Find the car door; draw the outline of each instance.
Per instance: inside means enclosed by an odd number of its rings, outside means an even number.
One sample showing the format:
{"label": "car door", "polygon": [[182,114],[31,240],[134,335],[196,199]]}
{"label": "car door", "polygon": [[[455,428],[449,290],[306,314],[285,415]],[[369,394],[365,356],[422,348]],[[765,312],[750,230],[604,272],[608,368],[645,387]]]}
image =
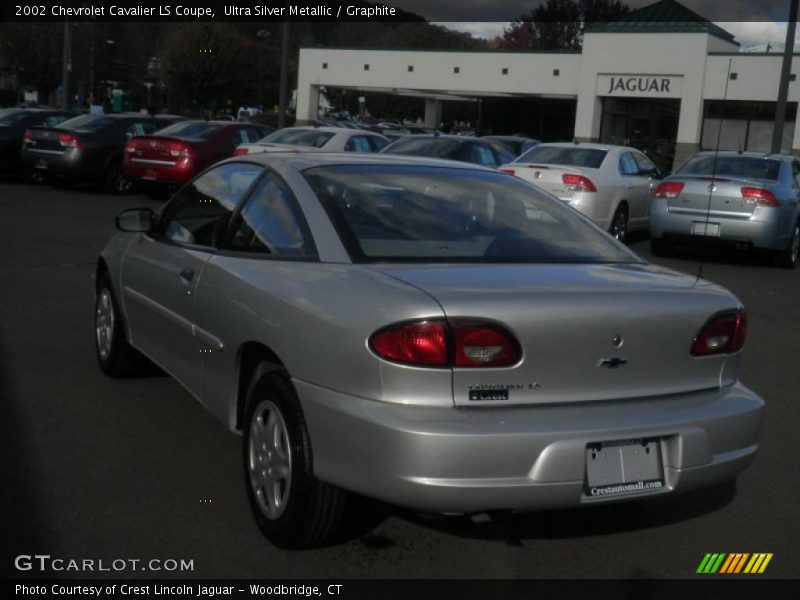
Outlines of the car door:
{"label": "car door", "polygon": [[629,208],[629,229],[646,227],[649,222],[650,188],[650,177],[642,175],[638,164],[633,152],[627,151],[621,153],[619,161],[619,172],[623,181],[623,197],[627,200]]}
{"label": "car door", "polygon": [[199,397],[202,384],[202,352],[212,350],[219,341],[197,327],[195,321],[195,293],[207,262],[221,242],[231,215],[261,170],[258,166],[245,163],[227,163],[211,169],[180,190],[164,208],[152,233],[142,235],[129,246],[122,265],[122,292],[131,343],[172,375],[191,392]]}

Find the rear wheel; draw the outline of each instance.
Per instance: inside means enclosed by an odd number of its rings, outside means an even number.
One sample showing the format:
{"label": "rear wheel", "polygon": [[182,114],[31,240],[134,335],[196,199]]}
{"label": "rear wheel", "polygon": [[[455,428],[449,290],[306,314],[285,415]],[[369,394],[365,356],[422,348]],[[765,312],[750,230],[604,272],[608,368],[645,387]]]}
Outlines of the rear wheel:
{"label": "rear wheel", "polygon": [[775,264],[781,267],[790,269],[795,267],[798,261],[798,257],[800,256],[800,221],[795,223],[790,241],[786,249],[775,257]]}
{"label": "rear wheel", "polygon": [[132,181],[124,174],[121,163],[114,163],[109,168],[106,175],[105,189],[109,192],[115,194],[126,194],[130,192],[132,188]]}
{"label": "rear wheel", "polygon": [[267,538],[281,548],[299,548],[323,545],[333,539],[343,519],[347,493],[317,480],[313,475],[311,442],[299,402],[287,374],[282,370],[255,376],[248,391],[243,442],[243,454],[246,485],[251,508],[257,523]]}
{"label": "rear wheel", "polygon": [[616,209],[609,228],[609,233],[619,241],[624,243],[627,234],[628,222],[628,213],[626,205],[622,204]]}
{"label": "rear wheel", "polygon": [[122,316],[112,290],[108,274],[100,276],[97,286],[95,313],[95,345],[98,362],[101,370],[107,375],[114,378],[119,378],[135,376],[143,372],[148,364],[148,360],[127,342]]}

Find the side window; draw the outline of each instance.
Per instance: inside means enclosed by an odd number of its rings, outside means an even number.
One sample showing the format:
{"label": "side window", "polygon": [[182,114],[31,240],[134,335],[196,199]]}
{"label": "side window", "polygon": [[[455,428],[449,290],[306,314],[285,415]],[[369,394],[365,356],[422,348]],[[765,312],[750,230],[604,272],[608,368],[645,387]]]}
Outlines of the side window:
{"label": "side window", "polygon": [[647,157],[643,154],[639,153],[633,153],[633,157],[637,165],[637,169],[639,174],[648,174],[653,173],[658,171],[654,163]]}
{"label": "side window", "polygon": [[367,138],[374,152],[378,152],[384,148],[384,147],[390,143],[389,141],[376,136],[368,136]]}
{"label": "side window", "polygon": [[502,165],[510,163],[515,160],[515,156],[509,151],[503,147],[497,146],[493,146],[495,152],[497,156],[497,164]]}
{"label": "side window", "polygon": [[225,232],[231,214],[262,170],[260,166],[244,163],[228,163],[208,171],[183,188],[169,203],[164,209],[157,231],[166,238],[174,242],[212,248],[218,246]]}
{"label": "side window", "polygon": [[251,143],[255,142],[260,139],[258,135],[256,130],[251,128],[238,128],[235,137],[235,142],[237,145],[241,143]]}
{"label": "side window", "polygon": [[315,258],[316,252],[304,227],[300,210],[289,190],[276,176],[269,174],[260,183],[241,212],[238,224],[229,244],[230,249],[266,254],[278,258]]}
{"label": "side window", "polygon": [[489,146],[482,144],[473,144],[471,153],[473,162],[480,165],[491,166],[495,166],[497,163],[494,154]]}
{"label": "side window", "polygon": [[347,142],[345,146],[345,151],[352,152],[372,152],[372,148],[369,143],[367,136],[357,135],[351,137]]}
{"label": "side window", "polygon": [[638,171],[637,165],[633,157],[630,152],[625,152],[620,156],[619,165],[619,170],[621,174],[626,176],[637,175]]}
{"label": "side window", "polygon": [[156,123],[148,121],[144,121],[142,122],[134,122],[127,127],[125,134],[126,139],[130,139],[135,136],[148,135],[156,131]]}
{"label": "side window", "polygon": [[61,123],[70,117],[67,115],[50,115],[43,118],[40,124],[45,127],[57,127]]}

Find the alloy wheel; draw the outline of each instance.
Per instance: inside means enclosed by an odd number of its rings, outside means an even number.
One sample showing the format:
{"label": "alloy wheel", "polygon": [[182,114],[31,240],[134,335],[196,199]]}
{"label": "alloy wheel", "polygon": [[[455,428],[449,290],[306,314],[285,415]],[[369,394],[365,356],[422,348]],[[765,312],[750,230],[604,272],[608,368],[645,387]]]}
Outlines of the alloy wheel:
{"label": "alloy wheel", "polygon": [[102,360],[107,360],[112,350],[115,320],[114,308],[110,291],[106,288],[102,288],[98,294],[95,319],[96,336],[96,340],[98,352]]}
{"label": "alloy wheel", "polygon": [[250,423],[248,445],[248,459],[247,464],[251,485],[260,511],[270,520],[278,519],[285,511],[291,491],[292,463],[292,456],[287,425],[279,408],[271,400],[263,400],[257,406]]}

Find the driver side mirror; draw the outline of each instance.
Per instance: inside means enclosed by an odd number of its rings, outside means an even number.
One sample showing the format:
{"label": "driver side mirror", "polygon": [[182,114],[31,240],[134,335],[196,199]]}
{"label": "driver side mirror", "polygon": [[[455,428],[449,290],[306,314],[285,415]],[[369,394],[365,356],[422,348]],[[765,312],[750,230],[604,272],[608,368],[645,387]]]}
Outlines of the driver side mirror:
{"label": "driver side mirror", "polygon": [[155,213],[149,208],[131,208],[120,211],[115,218],[115,224],[118,230],[125,232],[147,232],[151,230],[155,220]]}

